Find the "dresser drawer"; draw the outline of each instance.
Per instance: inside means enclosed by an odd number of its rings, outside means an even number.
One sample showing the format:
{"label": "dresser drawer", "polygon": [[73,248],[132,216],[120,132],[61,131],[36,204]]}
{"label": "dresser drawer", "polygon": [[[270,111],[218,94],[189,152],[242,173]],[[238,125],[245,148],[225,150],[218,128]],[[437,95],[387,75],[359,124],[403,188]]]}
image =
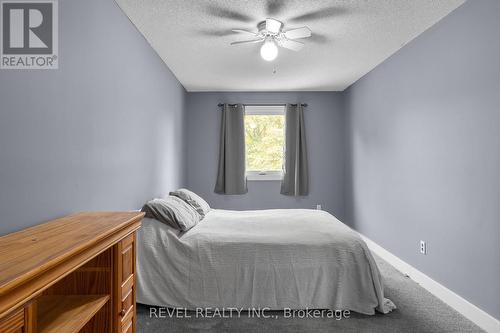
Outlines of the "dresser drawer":
{"label": "dresser drawer", "polygon": [[135,333],[135,267],[136,245],[135,234],[131,234],[119,242],[116,247],[115,256],[116,261],[115,268],[116,270],[115,277],[117,292],[116,308],[117,316],[116,326],[120,332],[126,332]]}
{"label": "dresser drawer", "polygon": [[124,322],[121,327],[121,332],[124,333],[133,333],[134,324],[134,320],[131,316],[131,318]]}
{"label": "dresser drawer", "polygon": [[126,238],[120,242],[121,252],[120,256],[121,264],[121,274],[122,284],[126,282],[134,273],[134,261],[135,257],[134,242],[134,235],[131,235]]}
{"label": "dresser drawer", "polygon": [[[134,298],[133,289],[131,288],[128,293],[123,296],[121,304],[122,312],[122,313],[124,316],[129,313],[132,308],[134,304]],[[125,320],[125,319],[126,318],[122,319]]]}

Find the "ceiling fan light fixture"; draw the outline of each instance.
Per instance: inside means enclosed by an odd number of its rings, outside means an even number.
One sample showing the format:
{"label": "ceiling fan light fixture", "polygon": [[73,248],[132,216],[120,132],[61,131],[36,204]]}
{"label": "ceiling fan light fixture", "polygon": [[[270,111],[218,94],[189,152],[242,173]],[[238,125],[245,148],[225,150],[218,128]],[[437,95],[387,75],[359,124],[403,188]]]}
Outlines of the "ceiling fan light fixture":
{"label": "ceiling fan light fixture", "polygon": [[232,32],[250,35],[254,37],[252,39],[242,40],[231,42],[230,45],[237,45],[264,42],[260,49],[260,56],[266,61],[270,62],[276,59],[278,55],[278,47],[280,47],[294,51],[299,51],[304,47],[304,43],[297,40],[300,39],[311,37],[311,30],[305,26],[288,30],[283,30],[284,24],[280,21],[268,17],[267,19],[258,23],[257,26],[258,31],[254,32],[242,29],[233,29]]}
{"label": "ceiling fan light fixture", "polygon": [[271,61],[275,60],[278,54],[278,48],[275,43],[272,39],[268,38],[261,47],[260,52],[262,58],[267,61]]}

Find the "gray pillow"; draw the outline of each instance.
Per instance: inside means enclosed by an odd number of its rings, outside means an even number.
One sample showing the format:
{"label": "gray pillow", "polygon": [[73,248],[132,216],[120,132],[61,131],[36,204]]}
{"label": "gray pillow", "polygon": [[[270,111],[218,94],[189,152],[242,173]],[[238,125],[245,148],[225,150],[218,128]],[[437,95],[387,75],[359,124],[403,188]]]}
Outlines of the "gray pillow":
{"label": "gray pillow", "polygon": [[183,191],[177,191],[173,192],[168,193],[170,196],[174,196],[182,200],[186,203],[190,205],[193,209],[195,209],[202,219],[204,218],[205,214],[203,210],[199,204]]}
{"label": "gray pillow", "polygon": [[155,219],[181,231],[186,231],[192,228],[200,221],[201,217],[189,204],[177,197],[173,196],[170,196],[164,199],[154,199],[149,201],[142,207],[142,211],[145,212],[146,217]]}
{"label": "gray pillow", "polygon": [[211,209],[208,203],[203,199],[199,196],[193,192],[189,190],[182,188],[178,190],[170,193],[171,196],[175,196],[183,200],[194,208],[201,216],[203,218]]}

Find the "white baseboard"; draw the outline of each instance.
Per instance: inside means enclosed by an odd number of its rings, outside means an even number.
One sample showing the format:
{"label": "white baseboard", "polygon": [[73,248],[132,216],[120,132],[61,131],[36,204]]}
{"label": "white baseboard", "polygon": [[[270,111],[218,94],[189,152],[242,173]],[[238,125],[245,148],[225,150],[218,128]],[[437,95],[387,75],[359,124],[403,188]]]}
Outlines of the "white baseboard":
{"label": "white baseboard", "polygon": [[480,327],[488,332],[500,332],[500,321],[445,287],[388,251],[360,233],[361,238],[365,241],[369,249],[393,266],[402,273],[407,275],[424,288]]}

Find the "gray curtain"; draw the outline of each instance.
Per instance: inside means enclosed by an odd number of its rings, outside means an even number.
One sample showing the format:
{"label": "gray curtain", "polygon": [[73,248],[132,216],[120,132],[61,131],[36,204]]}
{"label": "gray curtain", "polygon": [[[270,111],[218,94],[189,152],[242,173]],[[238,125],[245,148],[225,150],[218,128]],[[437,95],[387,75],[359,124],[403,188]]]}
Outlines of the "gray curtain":
{"label": "gray curtain", "polygon": [[244,125],[244,108],[242,104],[232,105],[225,104],[222,113],[222,118],[220,142],[218,171],[217,175],[217,179],[215,187],[215,192],[221,194],[242,194],[247,193],[247,185],[245,171],[245,148]]}
{"label": "gray curtain", "polygon": [[285,153],[284,174],[281,185],[281,194],[292,196],[303,196],[308,194],[309,187],[307,155],[304,117],[304,113],[302,105],[300,103],[296,105],[287,104],[286,108],[285,131]]}

